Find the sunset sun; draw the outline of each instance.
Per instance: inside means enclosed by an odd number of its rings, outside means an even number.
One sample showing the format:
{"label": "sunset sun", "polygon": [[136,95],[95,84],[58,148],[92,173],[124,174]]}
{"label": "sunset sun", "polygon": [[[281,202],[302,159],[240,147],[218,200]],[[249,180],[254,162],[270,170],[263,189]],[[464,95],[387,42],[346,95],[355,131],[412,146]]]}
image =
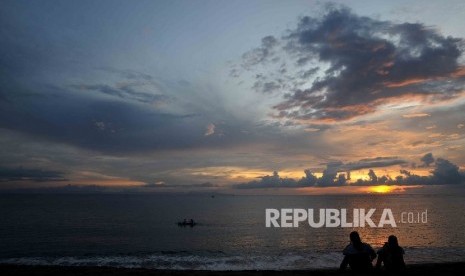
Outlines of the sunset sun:
{"label": "sunset sun", "polygon": [[380,186],[375,186],[369,187],[368,192],[373,193],[384,194],[391,193],[395,188],[391,186],[385,185],[378,185]]}

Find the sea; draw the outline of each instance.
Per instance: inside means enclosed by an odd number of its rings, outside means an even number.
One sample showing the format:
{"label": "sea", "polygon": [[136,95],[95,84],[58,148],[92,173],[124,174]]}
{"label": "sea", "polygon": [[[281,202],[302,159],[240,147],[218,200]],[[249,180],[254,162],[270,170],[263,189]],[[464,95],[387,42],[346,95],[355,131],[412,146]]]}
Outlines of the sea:
{"label": "sea", "polygon": [[[338,267],[342,259],[342,251],[349,241],[349,233],[354,230],[359,232],[364,242],[368,243],[376,250],[381,248],[389,235],[396,235],[405,252],[405,259],[408,264],[465,261],[465,201],[463,195],[413,195],[391,194],[285,196],[182,195],[136,194],[45,194],[0,194],[0,264],[77,266],[102,266],[136,268],[187,270],[283,270],[333,268]],[[312,227],[306,222],[301,222],[298,227],[266,227],[265,209],[346,209],[350,215],[353,209],[377,209],[372,221],[377,222],[382,210],[390,209],[396,221],[396,227],[385,225],[381,227]],[[193,227],[179,226],[177,222],[193,218],[197,224]]]}

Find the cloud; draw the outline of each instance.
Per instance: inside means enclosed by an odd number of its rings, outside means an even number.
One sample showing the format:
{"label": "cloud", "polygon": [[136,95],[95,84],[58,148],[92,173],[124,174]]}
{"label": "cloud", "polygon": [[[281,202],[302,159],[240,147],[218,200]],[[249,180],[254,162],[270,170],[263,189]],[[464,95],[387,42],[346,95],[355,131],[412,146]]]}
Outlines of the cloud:
{"label": "cloud", "polygon": [[322,178],[321,176],[316,183],[317,186],[334,186],[335,182],[334,181],[341,166],[343,165],[342,162],[332,162],[328,164],[327,163],[327,167],[323,172]]}
{"label": "cloud", "polygon": [[378,182],[378,178],[372,169],[370,169],[368,173],[368,175],[370,179],[370,180],[372,183],[376,183]]}
{"label": "cloud", "polygon": [[413,174],[409,173],[411,172],[403,169],[401,169],[400,172],[401,174],[406,176],[410,176]]}
{"label": "cloud", "polygon": [[243,62],[242,66],[247,69],[255,65],[265,62],[269,61],[269,57],[273,56],[273,50],[275,49],[279,42],[274,36],[267,36],[262,38],[262,42],[260,47],[254,49],[244,53],[242,57],[244,62]]}
{"label": "cloud", "polygon": [[[181,114],[165,113],[132,103],[89,97],[87,95],[73,94],[61,91],[58,97],[53,95],[59,88],[42,87],[38,86],[35,90],[41,92],[40,97],[31,98],[25,97],[17,97],[7,104],[0,103],[0,127],[34,136],[34,139],[58,142],[107,153],[136,152],[151,149],[183,148],[201,144],[203,133],[199,130],[204,122],[194,114]],[[35,113],[27,112],[34,109]],[[18,91],[17,95],[22,95]]]}
{"label": "cloud", "polygon": [[[65,43],[56,43],[52,38],[69,37],[50,32],[40,33],[16,23],[18,17],[0,17],[0,32],[6,36],[0,45],[0,51],[7,54],[0,56],[0,129],[7,131],[13,131],[29,137],[28,144],[45,142],[68,145],[82,150],[113,155],[146,153],[155,151],[212,148],[243,144],[245,140],[254,142],[262,137],[261,130],[277,132],[266,126],[254,128],[256,123],[251,116],[241,120],[219,94],[213,84],[198,80],[194,80],[179,82],[183,78],[154,70],[150,74],[130,69],[114,68],[114,64],[92,59],[91,52],[81,49],[82,43],[76,43],[73,48],[64,47]],[[221,126],[221,132],[225,135],[214,135],[204,140],[205,128],[213,119],[224,122]],[[263,39],[264,47],[269,47],[273,42],[269,39]],[[80,62],[71,62],[67,59],[72,56]],[[243,135],[242,130],[249,130],[249,135]],[[137,65],[129,64],[129,68],[137,68]],[[41,29],[51,30],[31,23]],[[65,27],[55,26],[61,31]],[[95,63],[106,67],[95,67]],[[81,50],[74,53],[77,47]],[[240,116],[246,117],[243,111]]]}
{"label": "cloud", "polygon": [[421,163],[422,161],[425,167],[429,167],[431,163],[432,164],[435,161],[433,156],[432,153],[428,153],[426,154],[420,159]]}
{"label": "cloud", "polygon": [[173,98],[164,94],[163,91],[166,89],[160,80],[149,74],[132,70],[124,69],[117,69],[109,67],[100,67],[92,70],[97,75],[102,73],[104,74],[102,78],[107,80],[106,83],[95,83],[91,84],[83,82],[83,83],[69,85],[69,87],[77,90],[81,93],[83,91],[96,92],[121,99],[126,100],[149,104],[165,104],[173,101]]}
{"label": "cloud", "polygon": [[118,69],[110,67],[99,67],[95,69],[97,69],[106,72],[118,75],[122,78],[130,80],[141,81],[145,81],[150,83],[154,85],[154,86],[158,86],[160,85],[156,82],[156,78],[152,75],[137,71],[133,70],[125,69]]}
{"label": "cloud", "polygon": [[408,162],[397,157],[377,157],[375,158],[370,158],[362,159],[356,162],[352,162],[345,164],[344,165],[340,167],[340,171],[347,171],[364,169],[368,168],[372,168],[387,167],[395,165],[400,165],[405,164]]}
{"label": "cloud", "polygon": [[289,178],[281,178],[278,173],[279,172],[274,171],[272,176],[268,175],[260,177],[260,180],[257,180],[246,183],[235,185],[232,187],[239,189],[246,189],[267,188],[290,188],[303,187],[306,183],[302,182],[298,182],[293,179]]}
{"label": "cloud", "polygon": [[282,87],[279,83],[272,81],[264,82],[260,80],[254,83],[253,89],[254,89],[257,91],[264,93],[272,93],[276,91],[279,91]]}
{"label": "cloud", "polygon": [[234,185],[233,187],[237,189],[281,188],[316,187],[328,187],[357,186],[382,185],[437,185],[460,184],[465,184],[465,172],[460,172],[458,166],[445,159],[440,158],[434,159],[432,154],[426,154],[421,160],[430,164],[430,160],[434,160],[435,167],[429,176],[418,176],[404,169],[400,169],[400,175],[393,179],[388,175],[377,176],[373,169],[369,169],[367,176],[368,180],[359,179],[349,184],[350,176],[350,172],[340,173],[345,168],[352,167],[340,162],[334,162],[328,163],[326,168],[320,178],[316,177],[310,170],[305,170],[305,176],[298,180],[287,178],[280,178],[279,174],[275,171],[272,176],[267,175],[262,177],[258,180],[248,182]]}
{"label": "cloud", "polygon": [[[455,97],[463,91],[464,71],[458,61],[463,51],[463,39],[444,36],[435,29],[419,23],[397,23],[356,15],[347,8],[330,6],[321,17],[300,17],[297,27],[288,31],[283,37],[268,44],[262,42],[262,46],[253,50],[244,56],[245,67],[251,70],[256,66],[269,63],[275,57],[286,56],[299,67],[311,65],[309,69],[299,69],[301,78],[296,82],[297,73],[281,77],[277,81],[275,75],[283,76],[279,72],[295,72],[288,62],[278,68],[276,73],[263,74],[255,90],[263,92],[280,89],[284,99],[274,107],[276,117],[312,121],[331,121],[344,120],[375,112],[379,106],[392,101],[398,101],[412,97],[419,97],[424,101],[437,102]],[[407,118],[412,118],[429,116],[423,113],[403,115]],[[264,89],[264,83],[277,83],[270,89]],[[275,46],[280,44],[285,45],[279,54]]]}
{"label": "cloud", "polygon": [[437,158],[435,162],[435,168],[432,172],[433,178],[436,183],[441,184],[459,184],[465,181],[465,174],[459,172],[458,166],[454,164],[447,160],[441,158]]}
{"label": "cloud", "polygon": [[305,171],[304,169],[305,176],[300,179],[299,182],[299,186],[306,187],[315,186],[317,182],[318,178],[313,174],[311,170],[307,169]]}
{"label": "cloud", "polygon": [[[170,150],[183,150],[197,148],[222,148],[226,145],[235,146],[258,141],[279,143],[282,135],[277,127],[264,124],[258,126],[250,117],[243,119],[239,118],[216,101],[211,99],[205,99],[205,90],[182,87],[178,84],[167,84],[162,90],[167,89],[174,91],[168,99],[162,94],[139,92],[137,82],[152,82],[156,78],[150,75],[128,70],[105,69],[103,77],[110,84],[95,84],[91,82],[75,81],[82,84],[51,83],[46,80],[28,81],[11,80],[4,75],[0,75],[0,128],[24,134],[31,138],[33,142],[49,142],[74,146],[83,149],[113,155]],[[221,133],[213,123],[205,132],[205,126],[211,124],[213,118],[221,122]],[[102,70],[87,70],[98,75]],[[176,91],[189,88],[189,93]],[[167,105],[153,105],[153,101]],[[205,134],[210,134],[210,139],[204,139]]]}
{"label": "cloud", "polygon": [[96,91],[108,95],[117,97],[123,99],[128,99],[144,103],[154,104],[166,102],[170,97],[163,95],[159,94],[155,94],[138,91],[134,89],[140,84],[124,83],[119,85],[119,87],[115,87],[108,85],[102,84],[84,85],[86,84],[76,85],[72,85],[71,87],[81,90]]}
{"label": "cloud", "polygon": [[[184,82],[180,84],[178,79],[161,80],[163,75],[149,74],[132,70],[107,67],[100,68],[79,63],[53,64],[47,62],[62,62],[55,59],[47,45],[46,37],[36,37],[30,34],[23,34],[22,39],[13,39],[20,30],[9,23],[8,38],[0,44],[0,49],[9,54],[0,56],[0,128],[24,134],[30,138],[29,142],[48,142],[68,145],[82,149],[113,155],[170,150],[180,150],[208,148],[228,149],[232,146],[240,146],[260,142],[264,144],[271,143],[280,144],[285,136],[277,126],[262,124],[255,118],[230,107],[228,102],[209,84],[193,82],[188,85]],[[216,126],[215,133],[205,140],[205,126],[213,121],[224,122]],[[263,47],[270,48],[274,43],[272,38],[263,39]],[[29,46],[36,44],[43,46],[45,50]],[[23,45],[16,45],[20,41],[28,41]],[[7,27],[0,24],[0,30]]]}
{"label": "cloud", "polygon": [[401,116],[404,118],[414,118],[429,117],[430,115],[426,113],[415,113],[411,114],[405,114]]}
{"label": "cloud", "polygon": [[31,169],[19,167],[20,168],[14,168],[0,167],[0,182],[17,181],[32,181],[36,182],[53,181],[65,181],[64,174],[63,172],[54,171],[37,169]]}

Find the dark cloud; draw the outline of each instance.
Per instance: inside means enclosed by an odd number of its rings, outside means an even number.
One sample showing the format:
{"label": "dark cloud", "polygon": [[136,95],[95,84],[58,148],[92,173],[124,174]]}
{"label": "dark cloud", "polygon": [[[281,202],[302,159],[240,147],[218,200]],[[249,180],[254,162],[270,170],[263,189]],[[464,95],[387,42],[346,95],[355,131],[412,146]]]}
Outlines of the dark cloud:
{"label": "dark cloud", "polygon": [[[81,56],[85,51],[73,51],[82,44],[77,43],[67,52],[62,53],[65,43],[53,43],[46,34],[31,33],[16,26],[14,17],[11,22],[0,16],[0,33],[5,36],[0,45],[0,52],[7,54],[0,56],[0,128],[24,134],[34,141],[69,145],[84,149],[112,155],[131,154],[177,149],[210,148],[238,145],[259,140],[265,143],[270,140],[279,143],[284,135],[274,126],[257,126],[250,118],[240,119],[226,107],[214,89],[180,83],[176,80],[163,81],[156,76],[134,70],[95,66],[98,62],[86,64],[73,60],[89,59]],[[218,135],[204,136],[206,126],[217,121],[225,122],[217,127]],[[263,39],[263,49],[272,49],[277,40],[271,37]],[[58,58],[54,54],[60,54],[73,59]],[[265,84],[265,89],[273,89],[273,84]]]}
{"label": "dark cloud", "polygon": [[[273,125],[265,121],[254,122],[250,117],[238,118],[217,101],[195,97],[195,91],[187,95],[192,98],[183,99],[188,105],[183,105],[176,101],[167,108],[150,105],[132,100],[124,100],[117,96],[113,97],[102,96],[100,91],[77,90],[66,85],[53,85],[36,82],[34,86],[27,83],[15,83],[4,90],[0,89],[0,95],[5,96],[5,101],[0,100],[0,128],[26,135],[30,140],[38,143],[45,142],[67,145],[110,155],[128,155],[169,150],[206,149],[229,149],[236,146],[259,143],[276,145],[277,150],[289,150],[289,145],[285,148],[281,147],[282,141],[292,144],[294,148],[308,146],[316,141],[309,141],[303,131],[296,135],[289,135],[282,131],[283,125]],[[214,122],[216,134],[205,136],[205,128]],[[212,108],[208,100],[212,101]]]}
{"label": "dark cloud", "polygon": [[435,161],[433,157],[432,153],[428,153],[426,154],[420,159],[421,163],[422,161],[425,167],[429,167],[431,163],[432,164]]}
{"label": "dark cloud", "polygon": [[106,78],[115,79],[115,83],[111,84],[92,84],[84,83],[71,85],[68,87],[80,90],[85,90],[93,92],[97,92],[116,97],[125,100],[129,100],[151,104],[158,104],[167,103],[173,100],[172,98],[161,92],[166,89],[165,88],[160,80],[149,74],[132,70],[117,69],[109,67],[100,67],[95,70],[99,73],[104,73]]}
{"label": "dark cloud", "polygon": [[[374,112],[379,105],[393,99],[414,94],[434,96],[434,100],[444,100],[455,96],[462,91],[464,76],[458,61],[463,51],[463,39],[443,36],[437,30],[419,23],[397,23],[379,20],[354,14],[349,9],[330,7],[320,18],[302,17],[296,28],[291,30],[282,39],[281,44],[285,44],[284,53],[294,59],[298,67],[321,64],[320,69],[311,68],[297,73],[312,84],[307,86],[294,82],[280,86],[284,93],[284,101],[274,107],[280,117],[314,120],[343,120]],[[244,58],[248,68],[268,61],[277,42],[266,44],[262,42],[262,46],[248,53]],[[267,77],[271,79],[274,73],[270,73]]]}
{"label": "dark cloud", "polygon": [[32,181],[36,182],[55,181],[65,181],[64,174],[63,172],[54,171],[37,169],[31,169],[19,167],[20,168],[14,168],[0,167],[0,182],[17,181]]}
{"label": "dark cloud", "polygon": [[401,174],[407,176],[411,176],[411,175],[410,171],[409,171],[402,169],[400,171]]}
{"label": "dark cloud", "polygon": [[96,69],[113,74],[117,74],[120,78],[139,81],[145,81],[155,85],[155,86],[159,86],[159,85],[155,77],[149,74],[133,70],[125,69],[118,69],[110,67],[100,67],[96,68]]}
{"label": "dark cloud", "polygon": [[120,87],[115,87],[108,85],[103,84],[87,85],[84,84],[80,85],[73,85],[70,87],[82,90],[95,91],[112,96],[118,97],[124,99],[134,100],[139,102],[152,104],[163,103],[169,100],[169,97],[161,94],[156,94],[137,91],[136,88],[140,84],[127,83],[117,85]]}
{"label": "dark cloud", "polygon": [[[387,175],[378,176],[371,168],[368,172],[368,180],[358,179],[350,184],[350,186],[387,185],[438,185],[461,184],[465,184],[465,172],[460,172],[458,166],[445,159],[437,158],[434,163],[435,167],[429,176],[418,176],[404,169],[399,170],[401,174],[394,179]],[[298,180],[287,178],[280,178],[278,172],[274,172],[272,176],[265,176],[257,180],[245,183],[235,185],[234,188],[243,189],[274,188],[287,188],[310,187],[326,187],[345,186],[349,185],[347,181],[350,180],[350,172],[340,173],[347,164],[340,162],[330,162],[327,166],[320,178],[314,176],[310,170],[305,170],[305,176]],[[378,159],[386,159],[384,156]],[[376,159],[364,159],[367,160],[377,160]]]}
{"label": "dark cloud", "polygon": [[369,179],[370,177],[370,182],[372,183],[376,183],[378,182],[378,178],[372,169],[370,169],[368,173]]}
{"label": "dark cloud", "polygon": [[271,81],[270,82],[256,81],[254,84],[254,86],[252,88],[263,93],[272,93],[281,89],[281,85],[279,83]]}
{"label": "dark cloud", "polygon": [[297,182],[293,179],[289,178],[281,178],[278,173],[279,172],[274,171],[272,176],[268,175],[260,177],[260,180],[257,180],[246,183],[235,185],[232,187],[239,189],[245,189],[266,188],[290,188],[303,187],[306,183],[302,181]]}
{"label": "dark cloud", "polygon": [[[393,157],[378,157],[374,158],[370,158],[362,159],[356,162],[344,163],[340,161],[336,161],[327,163],[322,175],[320,178],[316,177],[310,169],[304,170],[305,176],[297,181],[293,179],[287,178],[284,179],[280,178],[278,172],[274,172],[273,176],[262,176],[258,182],[257,180],[246,183],[235,185],[236,188],[246,189],[249,188],[268,188],[275,187],[273,188],[286,187],[307,187],[316,186],[320,187],[341,186],[346,185],[348,180],[350,180],[350,170],[358,170],[366,168],[388,167],[389,166],[405,164],[406,161]],[[371,170],[373,174],[375,173]]]}
{"label": "dark cloud", "polygon": [[[201,104],[185,108],[179,107],[176,113],[171,109],[165,109],[135,101],[122,100],[118,97],[102,97],[93,93],[78,93],[67,86],[55,86],[44,84],[37,84],[32,88],[25,84],[17,84],[8,89],[0,91],[0,95],[4,96],[6,100],[0,102],[0,128],[25,134],[35,141],[41,141],[65,144],[108,154],[137,154],[143,152],[151,152],[176,149],[182,149],[221,148],[255,142],[279,144],[285,135],[279,130],[279,126],[256,123],[239,119],[219,108],[209,110],[209,106]],[[212,123],[212,117],[215,121],[215,135],[205,136],[205,127]],[[292,140],[295,145],[303,143],[299,137],[286,137],[287,141]],[[182,110],[192,110],[190,114]],[[197,103],[195,99],[188,104]]]}
{"label": "dark cloud", "polygon": [[135,189],[123,187],[108,187],[97,185],[76,185],[66,184],[68,185],[53,187],[42,187],[16,188],[12,188],[2,189],[2,193],[6,194],[10,193],[19,194],[17,193],[26,194],[57,193],[61,194],[65,193],[76,194],[86,194],[93,193],[91,194],[100,193],[130,193]]}
{"label": "dark cloud", "polygon": [[400,159],[396,157],[377,157],[375,158],[370,158],[362,159],[356,162],[352,162],[348,163],[341,167],[341,170],[347,171],[364,169],[369,168],[373,168],[386,167],[396,165],[400,165],[408,163],[404,160]]}
{"label": "dark cloud", "polygon": [[261,39],[261,46],[245,53],[244,53],[242,57],[244,61],[242,65],[244,68],[248,69],[255,65],[265,62],[269,62],[271,57],[273,57],[274,53],[273,51],[278,44],[278,40],[273,36],[267,36]]}
{"label": "dark cloud", "polygon": [[28,134],[39,140],[45,140],[75,145],[80,147],[109,153],[134,152],[150,149],[184,148],[202,144],[204,123],[196,114],[171,114],[161,112],[135,104],[118,101],[112,101],[68,93],[60,88],[46,86],[42,87],[38,86],[34,90],[40,92],[40,96],[35,98],[21,97],[17,96],[20,90],[16,90],[16,97],[8,97],[13,102],[7,103],[0,102],[0,127]]}
{"label": "dark cloud", "polygon": [[[61,35],[67,28],[54,25],[40,32],[34,28],[43,28],[33,20],[25,23],[25,19],[9,15],[3,8],[0,12],[0,33],[2,37],[0,61],[0,128],[27,135],[34,142],[49,142],[74,146],[83,149],[109,154],[135,153],[173,149],[212,147],[219,145],[241,143],[243,122],[239,122],[233,115],[227,113],[217,101],[208,98],[203,88],[193,88],[177,83],[178,80],[162,81],[155,76],[134,70],[99,67],[109,64],[93,57],[91,49],[98,49],[94,46],[87,48],[89,41],[68,41],[69,36]],[[205,127],[213,118],[227,122],[222,127],[225,137],[203,137]],[[264,47],[270,47],[271,39],[264,39]]]}
{"label": "dark cloud", "polygon": [[[400,175],[393,179],[389,175],[384,175],[380,177],[375,174],[373,170],[370,170],[368,174],[370,180],[358,180],[351,185],[366,185],[385,184],[408,185],[440,185],[461,184],[465,184],[465,172],[461,172],[458,166],[443,158],[434,158],[432,154],[429,153],[421,158],[423,162],[428,164],[429,167],[434,162],[434,167],[429,176],[418,176],[404,169],[400,169]],[[433,160],[433,162],[429,161]]]}
{"label": "dark cloud", "polygon": [[318,186],[334,186],[336,182],[334,182],[338,172],[343,164],[342,162],[330,162],[327,166],[323,173],[322,177],[317,180],[316,185]]}
{"label": "dark cloud", "polygon": [[433,177],[435,182],[439,184],[459,184],[465,181],[465,174],[459,172],[459,167],[447,160],[441,158],[437,158],[435,162],[435,168],[432,172]]}
{"label": "dark cloud", "polygon": [[314,175],[312,171],[308,169],[306,169],[305,171],[304,169],[305,176],[300,179],[299,182],[299,186],[306,187],[313,186],[317,184],[317,182],[318,178]]}
{"label": "dark cloud", "polygon": [[312,68],[307,70],[301,71],[299,72],[299,76],[300,78],[305,80],[306,79],[307,79],[312,76],[318,72],[320,68],[316,67],[317,68]]}

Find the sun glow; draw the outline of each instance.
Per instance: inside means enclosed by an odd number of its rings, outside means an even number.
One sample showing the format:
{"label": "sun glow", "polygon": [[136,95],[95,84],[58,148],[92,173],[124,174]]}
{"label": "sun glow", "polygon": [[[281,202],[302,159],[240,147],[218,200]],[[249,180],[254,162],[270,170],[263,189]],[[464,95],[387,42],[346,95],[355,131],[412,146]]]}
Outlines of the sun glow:
{"label": "sun glow", "polygon": [[396,188],[391,186],[385,185],[380,185],[378,186],[373,186],[368,188],[367,191],[373,193],[381,193],[381,194],[393,192],[392,191]]}

